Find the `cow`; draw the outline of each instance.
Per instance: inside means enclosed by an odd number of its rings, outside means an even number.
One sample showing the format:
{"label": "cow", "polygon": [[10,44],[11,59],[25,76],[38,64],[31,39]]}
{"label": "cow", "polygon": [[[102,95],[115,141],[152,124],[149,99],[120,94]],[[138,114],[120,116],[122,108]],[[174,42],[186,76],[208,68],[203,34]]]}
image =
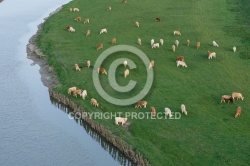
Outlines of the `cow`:
{"label": "cow", "polygon": [[112,44],[116,44],[116,38],[112,38],[111,43]]}
{"label": "cow", "polygon": [[178,56],[176,59],[176,61],[184,61],[184,56]]}
{"label": "cow", "polygon": [[238,99],[244,100],[244,98],[242,94],[238,92],[233,92],[232,95],[233,100],[235,97],[238,101]]}
{"label": "cow", "polygon": [[157,17],[158,18],[155,18],[156,23],[157,22],[161,22],[161,19]]}
{"label": "cow", "polygon": [[83,23],[86,24],[90,22],[89,18],[85,19]]}
{"label": "cow", "polygon": [[86,32],[86,36],[89,36],[91,32],[92,31],[88,30]]}
{"label": "cow", "polygon": [[129,74],[129,69],[126,69],[124,72],[124,77],[126,78]]}
{"label": "cow", "polygon": [[100,30],[100,34],[107,33],[107,29],[105,28]]}
{"label": "cow", "polygon": [[153,68],[154,66],[154,60],[151,60],[149,64],[149,69]]}
{"label": "cow", "polygon": [[123,60],[125,61],[123,63],[124,67],[126,67],[128,63],[127,60]]}
{"label": "cow", "polygon": [[174,35],[181,35],[181,32],[177,30],[175,30],[174,33]]}
{"label": "cow", "polygon": [[219,45],[214,41],[212,41],[212,45],[215,47],[219,47]]}
{"label": "cow", "polygon": [[242,110],[240,106],[238,106],[235,114],[235,118],[238,118],[236,117],[240,116],[240,115],[242,111]]}
{"label": "cow", "polygon": [[86,64],[88,68],[90,67],[91,63],[91,61],[89,60],[87,60]]}
{"label": "cow", "polygon": [[177,48],[179,44],[179,40],[175,40],[175,44]]}
{"label": "cow", "polygon": [[233,51],[235,54],[236,50],[236,46],[233,47]]}
{"label": "cow", "polygon": [[72,94],[70,93],[76,90],[76,89],[75,85],[74,87],[69,88],[68,90],[68,94]]}
{"label": "cow", "polygon": [[100,106],[99,105],[99,104],[96,99],[92,98],[91,99],[91,105],[95,106],[96,107]]}
{"label": "cow", "polygon": [[176,46],[174,45],[172,45],[172,51],[175,52],[176,50]]}
{"label": "cow", "polygon": [[153,107],[150,108],[151,114],[151,116],[155,117],[156,115],[156,109]]}
{"label": "cow", "polygon": [[107,11],[111,11],[111,6],[108,6],[107,9]]}
{"label": "cow", "polygon": [[137,40],[139,45],[142,45],[142,42],[140,38],[137,39],[139,40]]}
{"label": "cow", "polygon": [[78,64],[74,64],[76,72],[77,71],[81,71],[80,66],[79,68]]}
{"label": "cow", "polygon": [[147,105],[147,101],[143,100],[144,101],[139,101],[135,104],[135,108],[141,108],[143,105],[145,109]]}
{"label": "cow", "polygon": [[188,38],[187,42],[187,46],[191,45],[190,44],[190,40]]}
{"label": "cow", "polygon": [[75,32],[75,30],[72,26],[68,26],[66,27],[69,32]]}
{"label": "cow", "polygon": [[103,48],[103,44],[101,43],[100,42],[97,46],[97,50],[102,49]]}
{"label": "cow", "polygon": [[79,89],[76,89],[78,90],[73,91],[73,96],[77,98],[77,95],[81,95],[81,91],[83,90]]}
{"label": "cow", "polygon": [[198,41],[196,44],[196,49],[199,49],[201,45],[200,41],[199,43]]}
{"label": "cow", "polygon": [[160,45],[163,45],[164,41],[163,39],[160,39]]}
{"label": "cow", "polygon": [[105,69],[103,68],[98,68],[97,71],[98,69],[98,73],[106,74],[107,76],[107,73]]}
{"label": "cow", "polygon": [[170,109],[166,107],[164,110],[166,112],[164,112],[166,116],[168,116],[170,118],[173,116],[171,110]]}
{"label": "cow", "polygon": [[214,52],[210,52],[208,49],[207,53],[208,55],[208,59],[216,58],[216,53]]}
{"label": "cow", "polygon": [[79,12],[80,11],[79,8],[73,8],[74,13],[75,12]]}
{"label": "cow", "polygon": [[186,116],[187,114],[186,108],[184,104],[181,104],[181,112],[185,114]]}
{"label": "cow", "polygon": [[84,101],[87,95],[87,91],[85,90],[83,90],[80,95],[81,96]]}
{"label": "cow", "polygon": [[187,69],[187,64],[183,61],[176,61],[177,65],[177,68],[179,66],[186,67]]}
{"label": "cow", "polygon": [[231,103],[229,102],[234,103],[234,98],[233,100],[232,96],[228,95],[223,95],[221,98],[221,104],[222,102],[226,102]]}
{"label": "cow", "polygon": [[77,21],[81,21],[81,17],[77,17],[73,20]]}
{"label": "cow", "polygon": [[139,22],[137,20],[135,23],[136,27],[139,27]]}
{"label": "cow", "polygon": [[117,117],[115,117],[115,124],[118,125],[119,125],[120,122],[123,127],[123,123],[124,125],[127,121],[127,118]]}
{"label": "cow", "polygon": [[152,48],[159,48],[160,44],[158,43],[153,43],[152,46]]}

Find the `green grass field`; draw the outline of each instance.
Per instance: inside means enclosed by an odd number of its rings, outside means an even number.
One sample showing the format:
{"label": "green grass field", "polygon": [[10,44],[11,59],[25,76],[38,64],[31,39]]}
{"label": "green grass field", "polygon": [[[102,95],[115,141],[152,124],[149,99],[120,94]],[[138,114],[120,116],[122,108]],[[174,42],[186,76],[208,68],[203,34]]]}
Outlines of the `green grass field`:
{"label": "green grass field", "polygon": [[[180,105],[185,103],[189,116],[183,116],[179,119],[129,119],[130,126],[126,128],[114,125],[114,119],[96,119],[115,134],[130,144],[154,165],[250,165],[250,134],[249,129],[250,87],[250,36],[249,11],[250,1],[244,0],[196,0],[186,1],[162,0],[154,1],[144,0],[130,1],[126,4],[122,4],[120,0],[91,1],[87,0],[75,0],[65,5],[61,11],[47,20],[41,33],[37,39],[37,44],[49,58],[49,62],[57,73],[61,83],[56,89],[66,95],[69,87],[76,86],[89,92],[85,101],[80,98],[69,97],[90,112],[150,112],[149,107],[154,106],[158,112],[164,112],[164,108],[168,107],[174,112],[180,112]],[[114,36],[117,40],[117,44],[123,44],[135,46],[145,52],[147,56],[155,61],[153,86],[144,99],[148,101],[147,108],[135,109],[133,105],[121,107],[106,102],[97,92],[93,85],[92,74],[93,66],[95,61],[102,51],[112,46],[110,41]],[[121,94],[112,89],[106,75],[100,75],[100,80],[107,93],[117,98],[129,98],[139,93],[143,87],[146,79],[145,74],[146,70],[141,60],[133,54],[126,52],[118,52],[106,59],[103,65],[107,70],[110,63],[118,58],[129,58],[136,63],[137,68],[130,71],[130,75],[126,80],[123,76],[124,66],[119,66],[117,70],[117,82],[121,85],[125,85],[131,80],[137,81],[137,87],[132,91]],[[220,97],[225,94],[231,95],[233,91],[242,93],[245,99],[237,101],[233,104],[220,104]],[[175,60],[178,55],[184,55],[188,68],[177,68]],[[160,38],[164,39],[164,45],[157,49],[152,49],[150,45],[151,37],[158,43]],[[215,51],[218,56],[214,59],[208,61],[207,50]],[[100,108],[95,108],[89,104],[92,97],[96,98],[100,104]],[[234,116],[237,106],[242,106],[242,115],[235,120]],[[180,42],[176,52],[172,52],[171,47],[177,38]],[[65,29],[69,24],[76,29],[76,33],[70,33]],[[76,72],[74,68],[75,62],[84,68],[80,72]],[[79,7],[81,12],[70,12],[69,7]],[[173,36],[173,30],[181,30],[182,36]],[[97,51],[96,47],[98,43],[104,43],[104,49]],[[109,33],[100,35],[99,30],[106,27]],[[214,39],[220,45],[217,49],[211,45]],[[196,41],[201,41],[201,47],[197,50],[195,46]],[[86,60],[91,60],[92,64],[91,68],[86,67]],[[90,24],[83,24],[84,18],[90,18]],[[86,38],[85,33],[89,28],[92,34]],[[82,17],[81,23],[73,20],[78,16]],[[154,22],[155,17],[160,17],[163,22]],[[142,40],[142,46],[136,43],[139,36]],[[135,21],[140,21],[140,28],[135,27]],[[189,47],[186,46],[186,39],[190,39],[191,43]],[[106,11],[106,6],[112,6],[112,11]],[[235,44],[237,52],[233,53],[232,48]]]}

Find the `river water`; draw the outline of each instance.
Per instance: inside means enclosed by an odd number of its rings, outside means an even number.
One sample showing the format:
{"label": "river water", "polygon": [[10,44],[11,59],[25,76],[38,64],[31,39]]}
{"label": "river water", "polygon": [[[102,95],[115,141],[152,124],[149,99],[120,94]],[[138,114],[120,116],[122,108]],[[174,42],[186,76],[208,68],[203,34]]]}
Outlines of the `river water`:
{"label": "river water", "polygon": [[118,165],[134,165],[129,161],[123,155],[93,131],[87,125],[69,118],[67,113],[69,110],[63,106],[51,100],[49,96],[47,88],[42,83],[38,65],[31,65],[34,61],[27,59],[26,46],[31,36],[35,34],[37,30],[37,25],[43,22],[43,18],[47,17],[50,13],[62,5],[69,2],[68,0],[44,0],[40,1],[28,0],[5,0],[0,5],[0,78],[0,166],[17,165],[59,165],[63,166],[76,165],[92,166],[97,165],[107,166]]}

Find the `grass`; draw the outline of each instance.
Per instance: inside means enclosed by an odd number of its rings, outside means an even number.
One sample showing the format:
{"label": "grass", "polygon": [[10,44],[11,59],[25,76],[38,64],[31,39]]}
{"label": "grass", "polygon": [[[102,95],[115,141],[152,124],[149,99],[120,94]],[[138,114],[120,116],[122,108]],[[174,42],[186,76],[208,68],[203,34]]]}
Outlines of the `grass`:
{"label": "grass", "polygon": [[[214,0],[168,1],[162,0],[154,1],[144,0],[130,1],[126,4],[122,4],[120,0],[93,1],[87,0],[75,0],[63,6],[61,11],[47,20],[41,33],[37,39],[37,43],[44,53],[48,56],[49,64],[53,66],[61,83],[56,89],[66,95],[69,87],[76,86],[82,89],[87,89],[88,95],[85,101],[79,98],[68,97],[91,112],[123,112],[123,117],[127,111],[135,112],[149,112],[149,107],[154,106],[158,112],[163,112],[165,107],[169,107],[174,112],[180,112],[180,104],[185,103],[189,116],[182,116],[180,120],[160,119],[128,119],[131,123],[128,129],[116,126],[113,119],[96,119],[114,133],[130,144],[148,159],[154,165],[250,165],[250,145],[249,119],[250,95],[249,85],[250,55],[249,1],[245,0]],[[122,107],[110,104],[100,97],[93,85],[92,74],[94,62],[103,50],[96,51],[97,43],[104,43],[104,49],[111,47],[111,40],[114,36],[117,40],[117,43],[131,45],[139,48],[151,59],[155,60],[154,77],[154,82],[150,92],[144,99],[148,101],[147,109],[134,109],[134,105]],[[126,57],[136,62],[137,68],[130,71],[130,76],[125,80],[123,76],[124,67],[119,66],[117,70],[117,82],[121,85],[127,85],[129,79],[137,81],[137,85],[134,90],[123,94],[117,92],[110,87],[107,76],[101,74],[100,79],[104,89],[111,95],[118,98],[127,98],[138,94],[143,87],[146,79],[144,66],[139,58],[129,52],[118,52],[106,59],[103,65],[107,70],[110,63],[118,58]],[[220,95],[230,94],[234,91],[241,92],[245,97],[244,101],[237,101],[233,104],[220,104]],[[184,55],[188,68],[176,68],[175,58],[180,55]],[[164,45],[158,49],[152,49],[149,44],[152,37],[158,42],[160,38],[164,38]],[[208,60],[206,54],[207,50],[215,51],[217,55],[216,59]],[[181,42],[175,54],[171,50],[171,46],[177,38]],[[90,105],[90,100],[94,96],[100,103],[100,108],[95,108]],[[85,18],[90,18],[90,24],[73,21],[78,16]],[[237,106],[241,106],[243,111],[241,116],[235,120],[234,116]],[[75,62],[84,68],[80,72],[75,72],[74,67]],[[65,27],[70,25],[76,29],[75,33],[67,32]],[[79,7],[81,12],[69,12],[69,7]],[[175,29],[180,30],[183,34],[177,37],[172,34]],[[217,48],[212,47],[212,40],[216,40],[221,47]],[[106,27],[109,33],[100,35],[99,30]],[[92,62],[92,68],[85,68],[87,59]],[[195,46],[196,41],[201,41],[201,47],[197,50]],[[137,44],[138,36],[142,39],[142,47]],[[92,34],[86,38],[85,33],[89,28]],[[135,21],[140,21],[140,28],[135,28]],[[188,38],[192,42],[188,48],[185,44]],[[154,22],[155,17],[160,17],[162,22]],[[112,5],[112,11],[107,12],[105,8]],[[233,53],[232,48],[236,44],[237,52]]]}

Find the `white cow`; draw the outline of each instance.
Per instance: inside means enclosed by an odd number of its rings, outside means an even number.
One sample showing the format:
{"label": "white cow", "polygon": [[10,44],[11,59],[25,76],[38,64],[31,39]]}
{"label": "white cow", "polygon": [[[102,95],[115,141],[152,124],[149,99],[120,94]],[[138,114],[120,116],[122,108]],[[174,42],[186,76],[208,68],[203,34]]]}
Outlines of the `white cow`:
{"label": "white cow", "polygon": [[164,44],[164,40],[162,39],[160,39],[160,45],[163,45]]}
{"label": "white cow", "polygon": [[214,40],[212,43],[214,47],[219,47],[219,46]]}
{"label": "white cow", "polygon": [[152,48],[159,48],[160,44],[158,43],[153,43]]}
{"label": "white cow", "polygon": [[141,45],[142,45],[142,42],[140,38],[138,38],[138,44]]}
{"label": "white cow", "polygon": [[173,116],[171,110],[170,109],[166,107],[164,110],[165,110],[165,115],[171,118]]}
{"label": "white cow", "polygon": [[179,40],[175,40],[175,44],[177,48],[179,44]]}
{"label": "white cow", "polygon": [[176,61],[177,65],[178,68],[178,66],[187,67],[186,63],[182,61]]}
{"label": "white cow", "polygon": [[181,104],[181,112],[185,114],[186,116],[187,114],[186,108],[184,104]]}
{"label": "white cow", "polygon": [[107,29],[105,28],[103,29],[101,29],[100,34],[107,33]]}
{"label": "white cow", "polygon": [[236,46],[233,47],[233,51],[235,54],[236,50]]}
{"label": "white cow", "polygon": [[83,99],[84,101],[87,95],[87,91],[85,90],[84,89],[80,95]]}
{"label": "white cow", "polygon": [[128,63],[126,59],[123,63],[124,67],[126,67]]}
{"label": "white cow", "polygon": [[176,49],[175,45],[172,45],[172,49],[174,53],[176,50]]}
{"label": "white cow", "polygon": [[127,121],[127,118],[117,117],[115,117],[115,124],[118,125],[120,124],[118,123],[121,123],[123,127],[123,123],[124,125]]}
{"label": "white cow", "polygon": [[151,39],[151,47],[154,43],[154,39]]}

